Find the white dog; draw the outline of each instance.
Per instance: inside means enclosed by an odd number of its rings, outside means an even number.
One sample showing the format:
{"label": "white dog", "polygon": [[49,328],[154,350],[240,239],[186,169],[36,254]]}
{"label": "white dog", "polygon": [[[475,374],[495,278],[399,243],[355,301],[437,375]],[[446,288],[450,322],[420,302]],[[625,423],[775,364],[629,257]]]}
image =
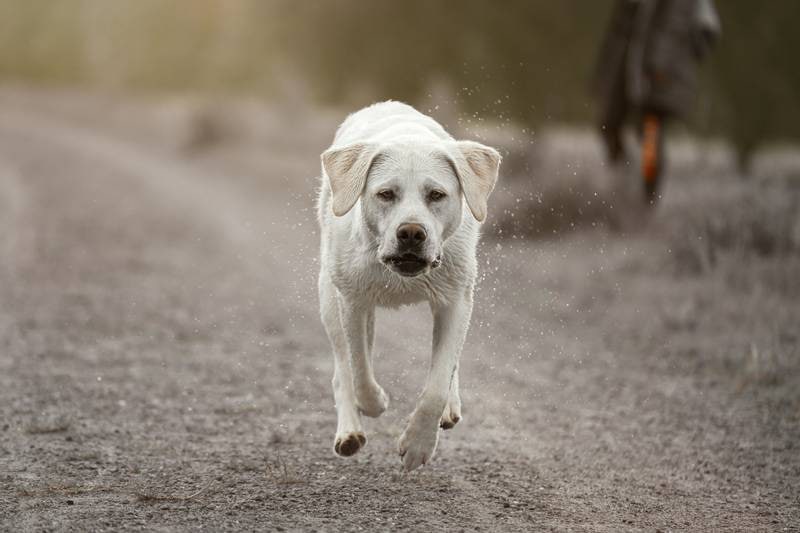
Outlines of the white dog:
{"label": "white dog", "polygon": [[336,357],[333,385],[338,421],[334,450],[341,456],[351,456],[367,443],[359,415],[378,417],[388,406],[388,396],[374,378],[372,363],[375,306],[395,307],[428,300],[434,317],[432,361],[425,387],[398,445],[405,469],[412,470],[431,460],[437,445],[439,427],[450,429],[461,419],[458,385],[458,361],[470,321],[477,268],[476,253],[480,224],[486,217],[487,201],[497,179],[501,156],[493,149],[472,141],[455,141],[437,122],[402,103],[389,101],[370,106],[349,116],[338,130],[333,145],[322,154],[322,181],[317,213],[321,229],[321,264],[319,287],[322,319]]}

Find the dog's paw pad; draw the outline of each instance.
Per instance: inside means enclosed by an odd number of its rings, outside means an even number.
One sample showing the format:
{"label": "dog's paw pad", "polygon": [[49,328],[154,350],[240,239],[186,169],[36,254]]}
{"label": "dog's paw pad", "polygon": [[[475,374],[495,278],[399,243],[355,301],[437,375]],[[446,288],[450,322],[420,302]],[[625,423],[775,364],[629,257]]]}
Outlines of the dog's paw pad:
{"label": "dog's paw pad", "polygon": [[451,429],[462,419],[460,411],[460,403],[453,403],[451,400],[445,409],[440,420],[440,427],[446,430]]}
{"label": "dog's paw pad", "polygon": [[461,419],[460,415],[450,414],[442,417],[440,423],[440,427],[445,430],[452,429]]}
{"label": "dog's paw pad", "polygon": [[355,432],[336,437],[334,448],[335,453],[341,456],[346,457],[353,455],[366,444],[367,440],[363,432]]}

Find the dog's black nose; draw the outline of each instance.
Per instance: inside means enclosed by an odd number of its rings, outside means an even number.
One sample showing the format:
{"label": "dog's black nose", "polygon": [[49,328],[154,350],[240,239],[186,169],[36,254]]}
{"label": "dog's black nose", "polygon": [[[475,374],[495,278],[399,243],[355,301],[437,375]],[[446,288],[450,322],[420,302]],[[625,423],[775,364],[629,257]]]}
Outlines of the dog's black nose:
{"label": "dog's black nose", "polygon": [[423,243],[427,239],[427,234],[423,226],[415,223],[406,223],[400,225],[397,229],[396,236],[399,243],[400,244],[405,247],[414,247]]}

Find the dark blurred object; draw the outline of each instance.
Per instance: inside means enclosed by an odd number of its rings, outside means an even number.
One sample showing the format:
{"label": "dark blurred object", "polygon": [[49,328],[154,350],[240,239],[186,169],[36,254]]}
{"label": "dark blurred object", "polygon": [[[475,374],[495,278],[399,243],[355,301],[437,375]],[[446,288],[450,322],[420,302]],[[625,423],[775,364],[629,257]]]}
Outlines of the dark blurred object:
{"label": "dark blurred object", "polygon": [[[512,122],[538,135],[545,128],[561,124],[583,125],[597,117],[585,88],[616,2],[612,0],[506,0],[500,3],[477,0],[444,1],[414,0],[339,0],[319,3],[288,0],[138,0],[129,2],[28,0],[0,0],[0,85],[67,86],[79,89],[185,93],[279,100],[296,110],[311,102],[353,108],[389,98],[410,102],[456,128]],[[800,49],[800,2],[796,0],[727,0],[715,3],[725,32],[724,46],[719,46],[700,73],[698,105],[686,120],[699,136],[721,136],[733,142],[743,171],[759,152],[775,144],[796,144],[800,138],[800,71],[792,51]],[[440,113],[446,108],[457,110],[450,118]]]}
{"label": "dark blurred object", "polygon": [[664,128],[667,121],[674,118],[684,118],[689,114],[698,86],[697,68],[720,33],[719,19],[711,0],[619,0],[616,5],[600,54],[595,75],[595,88],[601,108],[599,121],[609,160],[614,163],[628,159],[621,132],[627,119],[633,115],[642,141],[641,167],[647,201],[652,203],[656,200],[659,182],[664,166]]}

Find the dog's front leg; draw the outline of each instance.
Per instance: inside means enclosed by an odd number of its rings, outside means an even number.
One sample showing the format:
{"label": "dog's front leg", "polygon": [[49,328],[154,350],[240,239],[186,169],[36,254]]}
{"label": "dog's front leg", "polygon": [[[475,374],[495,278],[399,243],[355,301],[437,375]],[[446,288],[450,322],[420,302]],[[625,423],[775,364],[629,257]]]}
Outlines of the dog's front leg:
{"label": "dog's front leg", "polygon": [[451,429],[462,419],[461,412],[461,403],[459,389],[459,370],[457,365],[452,378],[447,404],[444,412],[442,416],[440,426],[446,430]]}
{"label": "dog's front leg", "polygon": [[337,428],[334,446],[334,451],[340,456],[351,456],[366,444],[366,437],[363,431],[354,391],[349,348],[341,311],[341,296],[327,275],[323,272],[320,276],[319,284],[322,321],[331,342],[334,354],[334,375],[332,384],[334,393],[337,415]]}
{"label": "dog's front leg", "polygon": [[472,288],[467,288],[459,298],[445,305],[432,306],[434,318],[432,362],[425,387],[408,424],[399,442],[399,452],[406,470],[412,470],[424,464],[431,459],[436,449],[440,421],[448,401],[452,380],[457,368],[461,350],[466,336],[472,309]]}
{"label": "dog's front leg", "polygon": [[374,306],[344,298],[342,302],[342,320],[349,348],[355,396],[357,405],[360,412],[367,416],[374,417],[380,416],[388,406],[389,400],[387,395],[375,379],[372,363],[372,349],[374,334]]}

